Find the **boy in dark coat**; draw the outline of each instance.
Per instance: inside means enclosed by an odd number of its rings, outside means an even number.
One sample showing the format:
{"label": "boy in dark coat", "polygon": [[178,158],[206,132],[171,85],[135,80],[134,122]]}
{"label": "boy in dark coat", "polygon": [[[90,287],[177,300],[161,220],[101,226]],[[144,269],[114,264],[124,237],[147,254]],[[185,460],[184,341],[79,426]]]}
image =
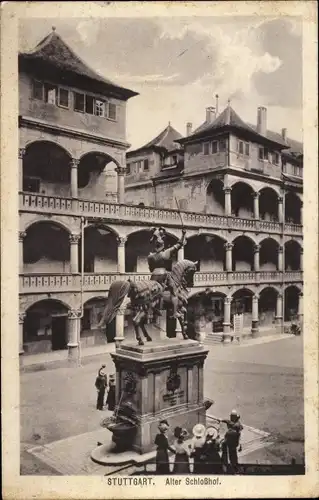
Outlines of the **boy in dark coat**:
{"label": "boy in dark coat", "polygon": [[115,375],[110,375],[109,380],[109,388],[107,397],[106,401],[106,405],[107,405],[109,411],[114,411],[115,407]]}

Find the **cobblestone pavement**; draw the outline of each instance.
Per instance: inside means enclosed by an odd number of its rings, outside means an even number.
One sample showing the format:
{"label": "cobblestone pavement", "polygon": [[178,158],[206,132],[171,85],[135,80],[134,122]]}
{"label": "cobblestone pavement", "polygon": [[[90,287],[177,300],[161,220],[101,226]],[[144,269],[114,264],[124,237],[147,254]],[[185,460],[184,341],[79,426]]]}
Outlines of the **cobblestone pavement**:
{"label": "cobblestone pavement", "polygon": [[[302,337],[289,337],[279,341],[242,347],[236,346],[210,346],[210,351],[205,364],[205,396],[212,398],[215,402],[210,412],[217,416],[227,416],[232,408],[238,409],[242,416],[243,423],[271,434],[274,444],[267,448],[267,462],[289,462],[293,456],[300,463],[303,459],[303,387],[302,364]],[[21,374],[21,474],[51,474],[52,469],[39,461],[25,450],[100,429],[100,421],[106,413],[95,410],[96,396],[94,385],[96,373],[102,362],[106,364],[109,373],[114,372],[114,366],[109,354],[97,356],[89,360],[80,368],[60,368]]]}

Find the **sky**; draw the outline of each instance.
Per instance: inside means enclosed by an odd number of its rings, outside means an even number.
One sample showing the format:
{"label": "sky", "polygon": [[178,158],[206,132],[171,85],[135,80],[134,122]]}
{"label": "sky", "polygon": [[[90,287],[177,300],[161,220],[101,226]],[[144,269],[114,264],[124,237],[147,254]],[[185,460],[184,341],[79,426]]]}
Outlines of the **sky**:
{"label": "sky", "polygon": [[287,128],[287,136],[302,141],[302,23],[300,18],[294,17],[269,18],[254,16],[193,17],[94,18],[24,19],[19,29],[19,51],[32,49],[55,25],[56,31],[75,52],[93,69],[118,84],[136,91],[139,95],[128,100],[127,119],[127,139],[134,149],[149,141],[165,128],[169,121],[182,135],[186,135],[186,122],[192,122],[194,129],[205,121],[206,107],[216,105],[215,95],[219,95],[219,113],[231,100],[231,105],[244,121],[255,124],[257,120],[257,106],[267,106],[267,124],[269,129],[276,131]]}

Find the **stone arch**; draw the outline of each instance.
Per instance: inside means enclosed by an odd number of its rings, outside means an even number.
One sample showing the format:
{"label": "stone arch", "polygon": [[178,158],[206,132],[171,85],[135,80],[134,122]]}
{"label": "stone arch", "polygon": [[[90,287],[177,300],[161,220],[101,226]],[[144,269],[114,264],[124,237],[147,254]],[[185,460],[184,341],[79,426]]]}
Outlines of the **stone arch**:
{"label": "stone arch", "polygon": [[149,272],[147,258],[152,248],[150,242],[151,232],[147,229],[139,229],[132,232],[128,234],[125,245],[125,272]]}
{"label": "stone arch", "polygon": [[50,139],[31,139],[26,142],[24,148],[26,151],[27,153],[27,149],[31,147],[36,143],[44,143],[51,144],[56,146],[62,150],[68,155],[70,159],[72,158],[72,154],[71,153],[66,147],[61,145],[61,144]]}
{"label": "stone arch", "polygon": [[284,292],[284,321],[291,321],[295,320],[298,316],[299,303],[301,290],[298,286],[294,284],[293,285],[289,284],[291,285],[286,286]]}
{"label": "stone arch", "polygon": [[280,287],[274,284],[263,284],[265,285],[261,285],[260,290],[259,288],[258,293],[261,294],[265,289],[270,288],[271,288],[275,290],[277,294],[282,293]]}
{"label": "stone arch", "polygon": [[277,305],[278,289],[271,285],[267,285],[260,290],[259,295],[259,323],[261,327],[269,327],[275,323]]}
{"label": "stone arch", "polygon": [[271,237],[267,237],[260,241],[259,248],[259,262],[261,271],[274,271],[278,269],[279,249],[280,245],[276,240]]}
{"label": "stone arch", "polygon": [[259,190],[258,195],[259,193],[259,216],[261,220],[278,221],[279,219],[279,207],[278,194],[272,187],[266,186]]}
{"label": "stone arch", "polygon": [[290,191],[285,194],[285,200],[284,204],[285,210],[285,222],[295,224],[302,224],[302,213],[301,215],[302,207],[302,202],[300,197],[296,192]]}
{"label": "stone arch", "polygon": [[233,241],[232,258],[232,265],[233,271],[252,271],[254,268],[254,251],[255,243],[253,239],[249,236],[245,235],[241,235],[236,237]]}
{"label": "stone arch", "polygon": [[205,208],[206,213],[210,213],[223,215],[225,212],[225,205],[224,184],[221,179],[213,178],[208,182],[206,189],[206,210]]}
{"label": "stone arch", "polygon": [[285,252],[285,256],[284,260],[285,264],[285,271],[292,271],[301,269],[301,261],[302,247],[298,240],[291,239],[286,241],[284,246]]}
{"label": "stone arch", "polygon": [[224,237],[217,234],[213,234],[209,232],[206,232],[199,235],[194,235],[189,237],[184,248],[184,258],[194,261],[199,260],[199,270],[202,272],[224,271],[226,264],[226,255],[225,244],[227,241]]}
{"label": "stone arch", "polygon": [[71,271],[70,237],[70,231],[55,221],[50,220],[48,221],[39,220],[30,225],[26,228],[25,236],[23,240],[23,272],[46,273],[49,268],[52,273],[63,273]]}
{"label": "stone arch", "polygon": [[23,341],[25,354],[28,354],[66,349],[68,336],[68,312],[70,308],[64,301],[51,298],[43,298],[45,299],[35,301],[26,308],[25,316],[23,326]]}
{"label": "stone arch", "polygon": [[32,226],[39,223],[48,223],[55,224],[59,226],[70,234],[73,233],[71,229],[68,225],[56,218],[44,218],[38,219],[40,218],[36,217],[30,221],[27,221],[23,227],[21,229],[22,231],[26,231]]}
{"label": "stone arch", "polygon": [[232,298],[231,305],[231,322],[233,322],[233,318],[234,314],[243,314],[243,324],[244,328],[250,327],[252,323],[252,299],[255,293],[250,288],[245,286],[238,289],[232,293],[231,298]]}
{"label": "stone arch", "polygon": [[[97,223],[93,222],[84,228],[84,254],[83,258],[84,264],[84,272],[89,273],[99,272],[104,273],[110,272],[111,273],[117,272],[118,268],[118,241],[119,237],[117,232],[112,228],[103,223]],[[80,270],[82,265],[82,244],[79,248],[80,259],[79,260],[81,263]]]}
{"label": "stone arch", "polygon": [[237,181],[232,185],[231,194],[231,201],[232,215],[236,217],[245,218],[254,218],[254,201],[255,191],[253,187],[249,183],[241,181]]}
{"label": "stone arch", "polygon": [[113,194],[116,197],[118,180],[117,179],[117,170],[120,166],[117,160],[109,154],[105,152],[97,151],[93,150],[85,153],[80,157],[78,165],[78,186],[79,192],[81,197],[89,196],[91,197],[93,192],[95,198],[103,199],[107,195]]}
{"label": "stone arch", "polygon": [[23,170],[22,174],[23,178],[23,191],[51,195],[55,195],[58,189],[61,196],[70,196],[71,192],[71,162],[72,158],[68,150],[56,142],[47,140],[36,140],[27,144],[23,158]]}
{"label": "stone arch", "polygon": [[101,319],[107,300],[107,296],[95,292],[89,297],[87,297],[83,304],[83,316],[81,320],[81,345],[84,347],[88,347],[94,345],[103,345],[106,343],[114,341],[116,329],[115,318],[112,321],[107,327],[98,328],[98,325]]}

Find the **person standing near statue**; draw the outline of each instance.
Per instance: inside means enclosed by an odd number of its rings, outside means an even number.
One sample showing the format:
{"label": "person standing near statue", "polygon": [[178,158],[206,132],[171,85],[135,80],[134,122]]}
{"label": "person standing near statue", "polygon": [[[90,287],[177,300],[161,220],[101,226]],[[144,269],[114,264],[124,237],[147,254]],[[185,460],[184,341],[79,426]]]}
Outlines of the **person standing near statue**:
{"label": "person standing near statue", "polygon": [[105,372],[106,365],[102,365],[98,372],[98,376],[96,378],[95,382],[95,386],[97,390],[97,400],[96,409],[99,410],[103,410],[104,402],[104,398],[107,385],[107,376]]}
{"label": "person standing near statue", "polygon": [[[174,255],[186,244],[186,231],[182,229],[182,238],[174,245],[165,249],[165,244],[166,232],[164,228],[152,228],[152,235],[150,242],[154,247],[154,251],[149,254],[148,261],[149,269],[151,273],[151,280],[152,280],[165,284],[165,289],[171,293],[171,298],[173,309],[172,317],[177,318],[181,315],[178,312],[178,304],[177,287],[171,275],[172,264]],[[161,306],[159,306],[155,314],[160,315]]]}
{"label": "person standing near statue", "polygon": [[222,459],[223,465],[227,467],[229,459],[230,465],[230,469],[232,473],[238,473],[238,456],[237,452],[241,450],[240,440],[241,434],[243,427],[240,420],[240,416],[236,410],[232,410],[230,414],[230,418],[221,420],[221,422],[226,423],[227,427],[227,431],[225,434],[223,443],[222,448]]}
{"label": "person standing near statue", "polygon": [[109,411],[114,411],[115,407],[115,375],[113,374],[109,376],[109,387],[107,396],[106,401],[106,405]]}
{"label": "person standing near statue", "polygon": [[169,461],[168,450],[175,454],[175,450],[169,444],[167,436],[167,432],[169,427],[167,420],[163,420],[159,422],[158,428],[160,432],[156,435],[154,443],[157,447],[156,458],[156,474],[166,475],[170,474],[170,470]]}

